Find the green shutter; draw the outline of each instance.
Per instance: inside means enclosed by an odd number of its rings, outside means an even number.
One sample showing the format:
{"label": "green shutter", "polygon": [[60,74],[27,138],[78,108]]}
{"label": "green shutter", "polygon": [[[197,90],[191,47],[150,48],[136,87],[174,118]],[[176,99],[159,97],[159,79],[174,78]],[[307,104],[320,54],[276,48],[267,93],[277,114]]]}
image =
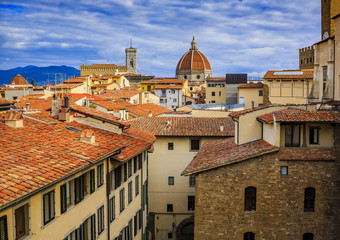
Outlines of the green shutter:
{"label": "green shutter", "polygon": [[60,192],[61,208],[61,213],[62,213],[66,212],[67,208],[66,203],[67,199],[66,201],[66,184],[64,184],[60,186]]}

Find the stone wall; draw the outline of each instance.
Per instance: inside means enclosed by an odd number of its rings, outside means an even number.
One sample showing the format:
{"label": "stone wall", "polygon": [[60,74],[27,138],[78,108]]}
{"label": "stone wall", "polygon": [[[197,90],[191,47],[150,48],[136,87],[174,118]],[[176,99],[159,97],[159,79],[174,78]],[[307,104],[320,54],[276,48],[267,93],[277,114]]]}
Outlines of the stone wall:
{"label": "stone wall", "polygon": [[[243,239],[243,234],[247,232],[255,232],[255,239],[272,239],[293,240],[302,239],[304,233],[310,232],[314,234],[314,239],[324,239],[331,240],[340,239],[339,234],[340,199],[339,194],[339,161],[279,161],[277,152],[249,160],[201,173],[196,176],[196,185],[195,194],[196,198],[195,223],[195,240],[205,239],[214,240],[232,240]],[[244,195],[245,187],[253,186],[257,188],[256,211],[244,211]],[[308,187],[316,188],[315,212],[304,212],[304,190]],[[288,176],[280,176],[280,166],[288,166]],[[338,129],[338,137],[340,134],[340,129]]]}

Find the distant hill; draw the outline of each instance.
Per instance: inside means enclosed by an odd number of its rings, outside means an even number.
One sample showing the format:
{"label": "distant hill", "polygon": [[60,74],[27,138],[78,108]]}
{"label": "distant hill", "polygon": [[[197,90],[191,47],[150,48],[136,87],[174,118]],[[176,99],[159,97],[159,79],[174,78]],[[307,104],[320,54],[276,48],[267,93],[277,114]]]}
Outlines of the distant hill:
{"label": "distant hill", "polygon": [[34,78],[36,85],[45,85],[48,83],[54,84],[56,78],[57,84],[66,79],[77,76],[80,76],[80,71],[74,67],[64,66],[56,66],[40,67],[29,65],[30,66],[16,68],[7,70],[0,70],[0,86],[3,86],[5,84],[9,84],[10,80],[15,76],[19,74],[26,78],[29,84]]}

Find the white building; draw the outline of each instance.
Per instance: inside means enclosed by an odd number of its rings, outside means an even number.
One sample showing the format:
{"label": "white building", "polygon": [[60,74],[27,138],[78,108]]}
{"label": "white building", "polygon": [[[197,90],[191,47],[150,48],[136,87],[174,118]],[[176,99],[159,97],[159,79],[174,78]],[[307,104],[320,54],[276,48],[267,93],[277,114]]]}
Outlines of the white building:
{"label": "white building", "polygon": [[155,95],[159,97],[160,97],[160,106],[167,108],[172,110],[182,106],[183,104],[182,100],[183,98],[183,92],[182,90],[183,86],[181,85],[158,85],[154,87]]}

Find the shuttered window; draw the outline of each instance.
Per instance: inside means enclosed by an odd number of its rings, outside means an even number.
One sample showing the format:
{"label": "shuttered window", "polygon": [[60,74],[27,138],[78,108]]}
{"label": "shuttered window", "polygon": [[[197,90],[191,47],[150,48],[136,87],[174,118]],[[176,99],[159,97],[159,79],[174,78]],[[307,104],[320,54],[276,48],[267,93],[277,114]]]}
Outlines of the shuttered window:
{"label": "shuttered window", "polygon": [[74,183],[75,197],[75,204],[79,203],[80,202],[84,199],[84,189],[85,185],[84,183],[85,179],[83,174],[82,176],[79,177],[74,179]]}
{"label": "shuttered window", "polygon": [[55,191],[53,190],[43,195],[43,219],[44,225],[52,221],[55,217]]}
{"label": "shuttered window", "polygon": [[0,218],[0,240],[8,240],[8,236],[7,221],[7,216],[3,216],[1,217]]}
{"label": "shuttered window", "polygon": [[93,169],[91,170],[90,171],[90,193],[93,193],[95,190],[95,170]]}

